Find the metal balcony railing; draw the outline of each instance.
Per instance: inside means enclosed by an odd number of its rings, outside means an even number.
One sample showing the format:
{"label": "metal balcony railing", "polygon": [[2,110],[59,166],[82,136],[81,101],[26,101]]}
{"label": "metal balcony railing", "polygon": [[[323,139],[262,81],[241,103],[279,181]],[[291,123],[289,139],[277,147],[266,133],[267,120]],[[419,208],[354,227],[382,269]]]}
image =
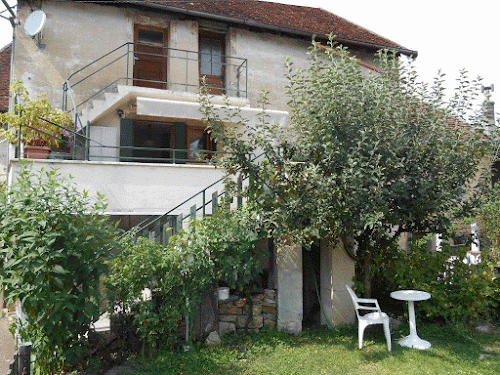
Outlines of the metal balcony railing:
{"label": "metal balcony railing", "polygon": [[[195,150],[175,148],[142,147],[128,146],[114,146],[106,145],[91,139],[80,132],[74,131],[64,128],[48,120],[41,119],[61,129],[65,133],[64,137],[54,135],[32,127],[27,125],[22,126],[19,133],[16,155],[19,159],[28,158],[32,158],[39,159],[43,158],[69,160],[88,160],[118,162],[157,163],[182,164],[193,163],[201,163],[206,162],[215,155],[218,151],[202,150]],[[26,145],[23,136],[26,129],[31,133],[39,134],[46,139],[50,138],[56,141],[59,145],[57,149],[47,150],[47,152],[39,151],[35,151],[30,154],[26,154]],[[19,151],[24,148],[24,153]],[[33,138],[32,134],[29,138]]]}
{"label": "metal balcony railing", "polygon": [[[115,92],[117,85],[131,85],[162,88],[162,89],[197,93],[200,85],[200,77],[199,68],[201,52],[164,47],[155,48],[156,53],[142,52],[139,47],[149,47],[143,44],[127,42],[84,66],[70,75],[62,86],[62,110],[74,110],[76,114],[86,104],[108,92]],[[226,55],[222,57],[223,87],[208,87],[229,96],[247,97],[247,84],[248,78],[247,59]],[[134,77],[134,63],[138,58],[161,59],[165,72],[165,81],[160,80]]]}

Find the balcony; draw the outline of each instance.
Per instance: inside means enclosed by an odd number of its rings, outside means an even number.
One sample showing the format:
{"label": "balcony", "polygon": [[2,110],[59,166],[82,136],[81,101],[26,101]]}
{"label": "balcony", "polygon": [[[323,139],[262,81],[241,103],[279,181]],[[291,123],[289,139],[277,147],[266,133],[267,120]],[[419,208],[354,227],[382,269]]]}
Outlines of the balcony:
{"label": "balcony", "polygon": [[[128,42],[116,48],[108,53],[89,63],[69,76],[63,85],[62,109],[74,111],[78,125],[82,128],[98,116],[95,109],[100,107],[109,97],[118,94],[118,88],[125,86],[134,86],[133,92],[147,92],[150,97],[166,94],[158,94],[167,91],[175,98],[191,98],[198,94],[202,76],[206,77],[207,86],[214,95],[226,95],[232,98],[247,98],[248,67],[246,59],[225,55],[213,56],[197,51],[193,51],[164,47],[152,47],[145,44]],[[93,116],[88,114],[93,110]]]}

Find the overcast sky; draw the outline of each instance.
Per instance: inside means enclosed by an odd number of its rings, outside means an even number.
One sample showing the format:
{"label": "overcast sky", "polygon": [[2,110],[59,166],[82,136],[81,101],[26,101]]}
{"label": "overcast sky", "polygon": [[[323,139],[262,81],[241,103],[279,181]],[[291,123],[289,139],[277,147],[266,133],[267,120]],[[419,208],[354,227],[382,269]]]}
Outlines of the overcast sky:
{"label": "overcast sky", "polygon": [[284,0],[283,3],[316,7],[320,7],[389,39],[408,49],[418,51],[416,63],[421,78],[425,81],[431,81],[440,68],[447,75],[447,87],[454,88],[460,69],[466,69],[473,78],[481,76],[485,85],[495,84],[496,111],[500,111],[500,17],[497,0],[475,0],[462,2],[455,0],[421,0],[413,2],[401,0]]}
{"label": "overcast sky", "polygon": [[[372,31],[397,43],[408,49],[419,51],[416,65],[423,80],[430,81],[440,68],[448,76],[447,87],[454,87],[458,72],[463,68],[467,69],[473,77],[482,76],[486,85],[496,84],[495,98],[500,98],[500,43],[500,19],[495,0],[477,0],[460,2],[455,0],[421,0],[414,2],[399,0],[281,0],[282,3],[322,8]],[[8,21],[0,18],[0,49],[11,40],[11,27]],[[500,108],[500,100],[496,99],[498,112]],[[5,9],[4,5],[0,2],[0,12]],[[16,0],[6,0],[11,4],[15,4]]]}

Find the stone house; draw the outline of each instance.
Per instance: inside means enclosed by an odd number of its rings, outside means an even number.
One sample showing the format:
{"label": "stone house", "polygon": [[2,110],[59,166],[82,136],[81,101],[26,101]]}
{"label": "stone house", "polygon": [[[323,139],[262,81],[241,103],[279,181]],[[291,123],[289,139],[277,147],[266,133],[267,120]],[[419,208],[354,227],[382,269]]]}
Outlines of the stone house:
{"label": "stone house", "polygon": [[[108,213],[127,229],[145,220],[155,220],[143,230],[151,237],[164,237],[181,217],[196,213],[194,206],[209,214],[211,207],[205,205],[222,187],[220,180],[224,172],[201,162],[194,153],[210,154],[218,150],[204,130],[199,112],[198,95],[200,77],[205,76],[217,102],[223,104],[223,95],[227,95],[230,105],[240,107],[243,115],[252,120],[258,112],[257,102],[261,89],[270,91],[269,119],[285,126],[290,119],[285,92],[284,61],[289,56],[299,68],[307,65],[307,52],[312,40],[325,42],[330,33],[360,59],[365,69],[372,69],[375,52],[384,47],[405,55],[417,55],[415,52],[322,9],[251,0],[230,1],[212,0],[187,2],[163,0],[119,1],[19,0],[14,39],[9,49],[12,62],[11,77],[21,79],[32,95],[45,93],[54,107],[61,107],[73,114],[79,136],[71,150],[53,150],[46,160],[34,160],[35,167],[59,168],[62,174],[71,174],[79,188],[104,194],[109,202]],[[334,247],[326,240],[306,255],[298,245],[284,252],[274,249],[271,240],[267,245],[270,255],[262,287],[276,290],[278,328],[298,333],[305,324],[331,322],[335,324],[354,321],[354,313],[344,285],[351,282],[355,264],[341,247]],[[23,153],[4,142],[1,146],[1,167],[10,179],[19,168]],[[320,287],[319,300],[315,291],[315,283]],[[325,313],[320,315],[320,301]]]}

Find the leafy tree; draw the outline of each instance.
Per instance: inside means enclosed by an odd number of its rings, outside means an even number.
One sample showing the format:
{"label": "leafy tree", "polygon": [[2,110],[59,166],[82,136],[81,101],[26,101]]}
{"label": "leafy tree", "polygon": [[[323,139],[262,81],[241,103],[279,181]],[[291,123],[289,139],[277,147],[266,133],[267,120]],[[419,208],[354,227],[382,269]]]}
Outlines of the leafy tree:
{"label": "leafy tree", "polygon": [[[201,100],[203,114],[209,130],[221,149],[223,156],[213,161],[226,168],[230,176],[248,177],[250,182],[240,193],[261,209],[264,223],[275,238],[306,242],[323,237],[342,239],[349,249],[356,249],[366,294],[370,294],[370,276],[373,257],[397,239],[401,232],[447,233],[453,218],[464,214],[474,199],[474,182],[481,171],[481,161],[487,153],[489,142],[483,135],[484,120],[473,112],[473,104],[478,95],[479,81],[470,81],[464,71],[454,96],[449,100],[445,99],[442,74],[429,86],[418,82],[413,65],[402,63],[395,54],[385,51],[378,52],[378,73],[364,71],[346,49],[331,42],[328,47],[313,44],[309,55],[310,63],[307,69],[296,69],[291,61],[287,62],[288,95],[292,124],[286,128],[268,122],[266,92],[261,99],[262,111],[257,125],[253,126],[235,109],[228,106],[218,111],[210,103],[210,96],[205,92]],[[233,179],[228,178],[228,189],[237,189]],[[247,155],[261,153],[262,157],[255,159]]]}
{"label": "leafy tree", "polygon": [[257,244],[263,234],[260,230],[259,215],[251,206],[245,205],[231,211],[228,207],[221,206],[213,216],[206,217],[201,220],[192,222],[183,242],[184,246],[208,254],[212,269],[211,274],[211,281],[221,281],[231,288],[244,292],[249,291],[249,285],[262,270],[264,258],[269,254],[257,250]]}
{"label": "leafy tree", "polygon": [[116,230],[102,213],[106,206],[100,194],[93,200],[86,192],[81,193],[55,170],[44,170],[36,171],[26,163],[15,180],[8,188],[4,183],[0,188],[0,285],[6,286],[5,295],[8,302],[20,301],[26,318],[21,327],[21,334],[24,340],[32,342],[38,372],[45,374],[55,373],[59,369],[73,366],[83,359],[87,349],[84,335],[88,332],[91,322],[98,320],[101,301],[99,283],[105,268],[104,261],[108,256]]}

